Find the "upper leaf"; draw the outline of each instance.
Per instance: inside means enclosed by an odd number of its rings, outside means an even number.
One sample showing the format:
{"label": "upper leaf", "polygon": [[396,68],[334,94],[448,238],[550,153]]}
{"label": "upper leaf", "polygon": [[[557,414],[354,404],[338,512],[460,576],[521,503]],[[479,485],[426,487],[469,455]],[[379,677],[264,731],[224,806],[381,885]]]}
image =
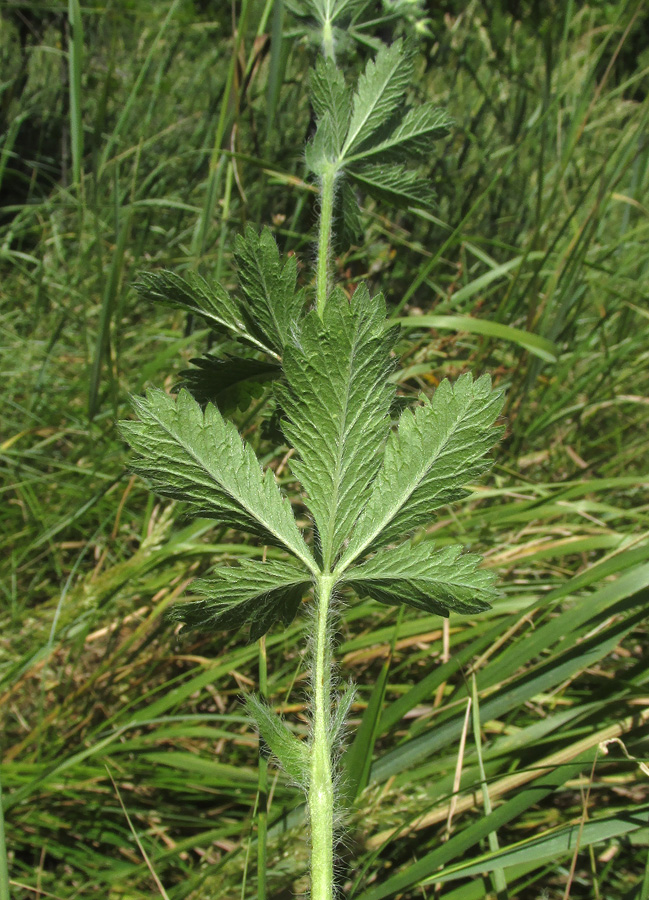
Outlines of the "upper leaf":
{"label": "upper leaf", "polygon": [[335,559],[359,511],[367,500],[370,483],[379,466],[384,443],[389,427],[389,411],[394,389],[387,379],[391,370],[390,353],[396,339],[397,329],[385,329],[385,305],[382,297],[370,298],[366,285],[360,285],[349,302],[341,289],[334,290],[327,301],[322,321],[314,310],[302,320],[293,342],[287,345],[283,358],[287,387],[278,389],[279,400],[288,419],[284,426],[286,437],[298,452],[299,460],[292,462],[292,469],[307,493],[307,503],[316,523],[324,561],[327,566]]}
{"label": "upper leaf", "polygon": [[343,151],[345,158],[355,154],[399,109],[413,73],[413,62],[411,53],[404,51],[402,40],[398,40],[389,47],[381,47],[374,61],[369,61],[364,72],[359,79],[354,99],[351,119]]}
{"label": "upper leaf", "polygon": [[343,75],[332,60],[319,57],[315,69],[311,71],[310,79],[311,97],[314,111],[318,120],[324,119],[327,114],[330,118],[329,127],[332,133],[332,145],[335,155],[339,155],[348,129],[351,110],[351,104],[350,93],[347,89]]}
{"label": "upper leaf", "polygon": [[240,285],[248,301],[246,312],[262,331],[271,347],[281,355],[293,323],[303,308],[304,302],[304,293],[296,289],[297,275],[297,261],[295,256],[288,257],[282,266],[277,245],[270,229],[265,227],[259,236],[252,227],[248,227],[244,236],[237,236],[235,247],[235,260]]}
{"label": "upper leaf", "polygon": [[387,442],[383,464],[372,485],[372,493],[357,521],[339,567],[342,571],[361,554],[394,541],[413,529],[430,521],[432,510],[467,495],[462,486],[489,467],[485,455],[498,439],[502,429],[492,427],[502,408],[503,395],[501,390],[492,390],[489,375],[484,375],[474,382],[470,374],[460,376],[453,387],[446,379],[441,383],[431,401],[422,396],[422,404],[413,412],[405,411],[400,418],[398,429],[392,432]]}
{"label": "upper leaf", "polygon": [[[363,147],[356,155],[356,159],[379,158],[400,160],[406,157],[426,157],[430,151],[430,142],[448,134],[452,121],[446,112],[430,103],[426,103],[408,110],[405,115],[386,136]],[[348,154],[347,163],[354,161]]]}
{"label": "upper leaf", "polygon": [[352,166],[348,171],[349,176],[356,181],[371,194],[387,201],[398,205],[404,203],[422,206],[430,203],[434,197],[434,193],[429,182],[422,178],[416,170],[409,169],[397,164],[366,164]]}
{"label": "upper leaf", "polygon": [[267,632],[276,620],[280,618],[287,627],[294,618],[302,598],[311,581],[309,573],[293,564],[279,561],[260,562],[252,560],[243,560],[238,566],[221,567],[208,577],[198,580],[194,585],[195,590],[206,598],[175,606],[172,617],[190,627],[214,630],[221,629],[236,629],[250,622],[250,638],[252,642]]}
{"label": "upper leaf", "polygon": [[183,389],[175,400],[160,390],[150,390],[144,398],[135,398],[132,403],[140,419],[121,423],[122,432],[136,454],[133,469],[148,480],[157,493],[190,502],[195,515],[214,518],[226,525],[259,535],[264,541],[281,546],[293,553],[311,571],[316,570],[313,558],[298,529],[288,500],[282,496],[272,471],[263,472],[251,446],[242,441],[234,425],[224,420],[218,410],[210,404],[203,415],[200,405]]}
{"label": "upper leaf", "polygon": [[383,549],[363,564],[348,569],[341,582],[349,585],[362,596],[367,595],[387,605],[404,603],[426,612],[448,616],[449,612],[472,613],[487,609],[495,595],[493,573],[480,567],[481,557],[474,554],[462,554],[460,546],[451,546],[435,552],[430,542],[423,542],[417,545],[407,542],[395,548]]}
{"label": "upper leaf", "polygon": [[189,271],[185,278],[166,270],[157,272],[140,274],[140,280],[135,285],[137,291],[145,299],[181,309],[199,316],[218,330],[225,329],[238,338],[242,339],[268,354],[276,356],[263,335],[258,333],[253,322],[236,298],[232,297],[220,284],[210,285],[201,276]]}
{"label": "upper leaf", "polygon": [[351,19],[365,7],[369,5],[370,0],[286,0],[287,7],[296,15],[300,17],[308,17],[314,19],[323,25],[327,22],[340,24]]}

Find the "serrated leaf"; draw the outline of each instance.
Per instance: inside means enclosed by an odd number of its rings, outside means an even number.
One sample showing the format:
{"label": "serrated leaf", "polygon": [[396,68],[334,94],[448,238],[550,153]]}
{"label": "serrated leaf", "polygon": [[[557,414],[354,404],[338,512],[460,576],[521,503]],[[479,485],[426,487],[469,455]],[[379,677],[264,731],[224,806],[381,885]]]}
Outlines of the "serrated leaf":
{"label": "serrated leaf", "polygon": [[322,25],[326,22],[332,23],[341,23],[352,18],[370,4],[367,0],[330,0],[285,0],[288,9],[295,15],[299,17],[309,17],[314,19]]}
{"label": "serrated leaf", "polygon": [[283,497],[271,471],[263,472],[252,447],[242,440],[233,424],[226,421],[211,403],[204,411],[186,390],[182,390],[175,400],[160,390],[150,390],[144,398],[134,398],[133,405],[140,419],[121,423],[122,433],[136,454],[132,469],[148,480],[154,490],[162,495],[189,502],[194,515],[214,518],[226,525],[258,535],[266,541],[283,547],[292,553],[313,572],[315,564],[295,522],[289,501]]}
{"label": "serrated leaf", "polygon": [[354,684],[350,683],[342,694],[337,698],[331,722],[332,745],[340,736],[345,726],[346,720],[355,697],[356,689]]}
{"label": "serrated leaf", "polygon": [[339,567],[343,569],[361,554],[399,539],[406,533],[431,521],[431,511],[467,495],[462,486],[489,467],[485,455],[498,439],[502,429],[493,427],[502,407],[503,397],[502,390],[492,390],[490,377],[486,374],[475,381],[467,374],[460,377],[453,386],[446,379],[441,383],[431,400],[422,397],[422,404],[414,412],[406,411],[401,416],[398,428],[392,432],[386,446],[383,464],[373,483],[371,496],[360,514]]}
{"label": "serrated leaf", "polygon": [[238,235],[235,244],[235,260],[240,286],[248,301],[246,312],[262,331],[269,345],[280,354],[288,337],[292,324],[302,310],[304,303],[304,292],[297,290],[297,259],[289,256],[282,265],[277,245],[270,229],[265,227],[259,236],[252,227],[248,227],[244,236]]}
{"label": "serrated leaf", "polygon": [[390,120],[401,104],[413,73],[412,54],[404,49],[402,40],[398,40],[389,47],[382,47],[374,60],[369,61],[364,72],[359,79],[353,102],[352,114],[347,136],[343,150],[343,158],[356,154],[370,138]]}
{"label": "serrated leaf", "polygon": [[331,115],[327,112],[319,121],[316,132],[311,142],[307,145],[305,153],[305,161],[310,171],[317,176],[322,176],[338,155],[336,148],[336,135]]}
{"label": "serrated leaf", "polygon": [[213,402],[221,411],[247,408],[252,400],[261,395],[263,383],[279,378],[281,374],[281,367],[273,361],[242,357],[231,357],[219,358],[210,353],[202,357],[191,359],[191,363],[195,368],[182,370],[179,374],[181,379],[179,386],[187,389],[201,406]]}
{"label": "serrated leaf", "polygon": [[348,175],[372,195],[397,205],[412,204],[419,206],[429,205],[435,197],[429,181],[425,180],[417,171],[395,164],[379,165],[375,164],[350,167],[347,171]]}
{"label": "serrated leaf", "polygon": [[391,370],[390,353],[398,332],[385,329],[385,305],[382,297],[370,298],[366,285],[360,285],[349,302],[341,289],[334,290],[328,300],[321,320],[314,310],[302,320],[294,341],[286,347],[283,360],[287,386],[278,390],[278,398],[287,418],[283,429],[300,458],[291,462],[292,469],[307,493],[307,505],[316,522],[323,559],[327,565],[333,562],[368,496],[371,481],[380,465],[381,451],[390,426],[389,411],[395,388],[386,381]]}
{"label": "serrated leaf", "polygon": [[449,612],[474,613],[487,609],[495,595],[493,573],[480,567],[482,560],[477,554],[462,554],[462,547],[452,546],[436,551],[429,541],[415,545],[407,542],[395,548],[383,549],[365,563],[348,569],[341,583],[349,584],[360,596],[369,596],[384,604],[393,605],[404,603],[426,612],[448,616]]}
{"label": "serrated leaf", "polygon": [[427,103],[409,110],[394,129],[385,137],[362,148],[352,158],[347,157],[347,163],[378,156],[387,159],[403,160],[404,156],[417,157],[426,157],[430,152],[431,141],[448,134],[452,121],[446,112],[432,104]]}
{"label": "serrated leaf", "polygon": [[314,111],[318,120],[323,119],[327,114],[330,118],[330,125],[333,149],[336,156],[340,154],[348,128],[351,110],[351,99],[342,73],[331,59],[325,59],[319,56],[315,69],[311,70],[310,78],[311,98]]}
{"label": "serrated leaf", "polygon": [[297,784],[304,786],[308,783],[308,773],[309,759],[307,745],[292,734],[282,720],[268,705],[255,695],[247,695],[244,701],[247,712],[254,721],[264,742],[279,761],[286,772]]}
{"label": "serrated leaf", "polygon": [[242,560],[238,566],[220,567],[211,575],[194,583],[194,590],[205,598],[177,605],[172,612],[172,617],[190,627],[213,630],[224,629],[236,629],[250,623],[250,641],[258,640],[278,619],[288,626],[295,616],[304,593],[311,583],[309,573],[293,564],[280,561],[266,561]]}
{"label": "serrated leaf", "polygon": [[135,287],[139,295],[147,301],[160,303],[175,308],[179,308],[202,318],[210,325],[218,330],[227,330],[236,337],[243,339],[255,347],[271,355],[276,356],[270,346],[257,333],[254,325],[239,302],[234,298],[219,284],[211,285],[196,273],[190,272],[184,278],[170,271],[164,270],[159,272],[149,273],[141,273]]}

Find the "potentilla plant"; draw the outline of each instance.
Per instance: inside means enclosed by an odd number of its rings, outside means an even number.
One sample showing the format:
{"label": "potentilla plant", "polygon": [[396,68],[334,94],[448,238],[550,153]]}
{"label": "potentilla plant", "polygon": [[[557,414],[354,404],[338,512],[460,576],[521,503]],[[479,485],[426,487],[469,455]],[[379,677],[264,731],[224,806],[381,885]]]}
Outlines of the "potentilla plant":
{"label": "potentilla plant", "polygon": [[[429,105],[408,108],[404,99],[412,73],[412,59],[399,42],[380,50],[351,92],[332,59],[319,59],[310,81],[317,128],[305,158],[321,187],[314,300],[298,287],[296,258],[281,260],[271,232],[247,230],[235,243],[235,263],[240,289],[235,295],[194,275],[184,278],[169,272],[144,275],[139,288],[148,298],[188,310],[239,342],[241,355],[224,359],[207,354],[185,376],[185,386],[175,399],[158,389],[134,401],[137,420],[121,423],[134,454],[133,468],[161,495],[186,501],[192,514],[210,518],[284,551],[284,559],[245,560],[236,565],[219,565],[196,585],[201,599],[179,605],[174,615],[187,625],[215,631],[249,624],[251,640],[259,638],[278,622],[288,626],[308,596],[315,613],[307,619],[311,650],[310,737],[300,741],[264,701],[251,695],[246,704],[264,740],[287,773],[305,791],[309,813],[311,849],[311,898],[321,900],[333,898],[338,795],[337,748],[353,692],[336,690],[332,680],[332,645],[341,598],[350,591],[389,605],[406,604],[429,613],[479,613],[494,596],[493,576],[481,567],[481,558],[454,546],[436,550],[430,541],[412,543],[408,537],[431,521],[434,511],[467,495],[465,486],[488,467],[487,453],[498,439],[502,397],[486,375],[442,382],[434,393],[393,420],[395,388],[390,378],[398,329],[390,325],[384,300],[361,283],[351,296],[329,283],[332,227],[354,200],[351,185],[395,202],[425,202],[431,191],[408,162],[430,151],[430,141],[448,131],[447,115]],[[271,469],[263,469],[253,450],[223,413],[228,403],[246,403],[271,380],[285,440],[292,450],[290,465],[311,523],[303,532]]]}

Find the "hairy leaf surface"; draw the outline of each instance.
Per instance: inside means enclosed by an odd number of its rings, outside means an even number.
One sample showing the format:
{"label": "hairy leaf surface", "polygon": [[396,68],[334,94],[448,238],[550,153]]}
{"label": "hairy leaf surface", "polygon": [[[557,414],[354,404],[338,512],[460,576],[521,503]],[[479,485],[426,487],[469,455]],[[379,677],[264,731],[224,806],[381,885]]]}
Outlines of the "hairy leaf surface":
{"label": "hairy leaf surface", "polygon": [[323,558],[328,565],[335,558],[368,494],[370,483],[379,466],[384,443],[389,427],[389,411],[394,389],[387,381],[391,368],[390,353],[396,338],[396,329],[385,329],[385,305],[382,297],[371,298],[365,285],[360,285],[349,302],[340,288],[333,291],[324,310],[322,321],[314,310],[301,321],[294,343],[287,345],[283,360],[288,387],[277,393],[288,420],[284,428],[287,438],[299,453],[299,460],[292,462],[292,468],[307,493],[307,503],[317,526]]}
{"label": "hairy leaf surface", "polygon": [[430,521],[432,510],[467,495],[462,486],[489,467],[485,455],[498,439],[502,429],[492,427],[502,407],[503,398],[501,390],[492,390],[490,377],[486,375],[475,381],[467,374],[460,377],[453,386],[446,380],[441,383],[431,401],[423,396],[422,403],[414,412],[406,411],[402,414],[397,431],[392,432],[386,446],[384,461],[372,485],[372,493],[356,524],[340,565],[344,568],[361,554],[399,539],[403,534]]}
{"label": "hairy leaf surface", "polygon": [[309,754],[306,743],[298,739],[287,727],[279,716],[263,701],[255,695],[246,695],[245,702],[246,710],[256,724],[262,739],[279,761],[286,772],[295,782],[303,786],[307,783],[308,777]]}
{"label": "hairy leaf surface", "polygon": [[234,425],[224,420],[215,406],[208,404],[203,415],[200,405],[183,389],[175,400],[160,390],[150,390],[144,398],[135,398],[133,403],[139,419],[121,423],[122,432],[136,454],[132,469],[148,480],[159,494],[190,502],[194,515],[214,518],[226,525],[256,534],[268,542],[284,547],[311,569],[314,565],[312,557],[298,529],[288,500],[282,496],[272,471],[263,472],[252,448],[241,439]]}
{"label": "hairy leaf surface", "polygon": [[268,631],[275,621],[280,620],[288,626],[296,615],[302,597],[312,582],[308,572],[293,564],[280,561],[266,561],[242,560],[238,566],[221,567],[208,577],[195,582],[194,589],[206,598],[178,605],[173,609],[172,617],[190,627],[212,630],[225,629],[235,629],[250,623],[250,641],[256,640]]}
{"label": "hairy leaf surface", "polygon": [[184,278],[170,271],[165,270],[158,272],[141,274],[135,288],[144,299],[187,311],[202,318],[210,325],[219,331],[225,329],[234,336],[242,339],[266,353],[276,356],[269,344],[258,331],[241,304],[217,283],[212,286],[196,273],[190,272]]}
{"label": "hairy leaf surface", "polygon": [[449,612],[474,613],[487,609],[495,595],[493,573],[479,567],[482,561],[479,555],[461,553],[462,547],[454,546],[435,551],[431,542],[423,542],[417,545],[407,542],[397,547],[383,550],[361,565],[350,568],[342,580],[362,596],[369,596],[384,604],[393,605],[404,603],[426,612],[447,616]]}
{"label": "hairy leaf surface", "polygon": [[420,206],[429,204],[434,199],[434,193],[430,184],[416,171],[397,164],[369,164],[350,167],[348,174],[371,194],[380,198],[399,205],[404,204],[415,204]]}
{"label": "hairy leaf surface", "polygon": [[304,293],[296,289],[297,275],[297,259],[289,256],[282,265],[276,242],[269,228],[264,228],[259,235],[252,227],[248,227],[244,236],[237,236],[235,247],[235,260],[240,286],[248,301],[246,312],[260,330],[266,341],[280,355],[292,325],[304,306]]}
{"label": "hairy leaf surface", "polygon": [[379,156],[388,159],[402,160],[404,156],[415,157],[425,157],[431,150],[431,141],[447,134],[452,121],[446,112],[430,103],[427,103],[409,110],[390,134],[374,143],[364,147],[356,153],[353,160],[348,158],[347,162]]}
{"label": "hairy leaf surface", "polygon": [[354,96],[352,114],[347,136],[343,150],[343,156],[348,157],[356,153],[398,110],[411,79],[413,70],[412,55],[404,49],[402,40],[398,40],[389,47],[382,47],[374,60],[369,61],[364,72],[359,79],[356,92]]}
{"label": "hairy leaf surface", "polygon": [[330,118],[330,126],[332,133],[332,144],[336,155],[340,154],[348,129],[351,110],[351,98],[342,73],[332,60],[319,57],[315,69],[311,70],[310,81],[312,102],[314,111],[318,120],[323,119],[327,114]]}

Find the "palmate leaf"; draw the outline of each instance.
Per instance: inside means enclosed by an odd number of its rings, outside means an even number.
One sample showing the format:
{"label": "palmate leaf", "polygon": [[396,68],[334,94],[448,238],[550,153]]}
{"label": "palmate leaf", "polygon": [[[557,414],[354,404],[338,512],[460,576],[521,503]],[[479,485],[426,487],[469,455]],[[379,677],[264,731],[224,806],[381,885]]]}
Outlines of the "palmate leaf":
{"label": "palmate leaf", "polygon": [[245,310],[249,318],[255,322],[272,348],[281,355],[293,323],[300,313],[304,304],[304,291],[297,291],[297,261],[295,256],[288,257],[282,264],[276,242],[269,228],[264,228],[259,235],[252,227],[248,227],[244,236],[238,235],[235,244],[235,261],[240,286],[246,298]]}
{"label": "palmate leaf", "polygon": [[210,285],[200,276],[189,271],[185,278],[166,270],[158,272],[141,274],[135,288],[143,299],[180,309],[202,318],[215,329],[228,331],[235,337],[241,339],[270,355],[276,356],[269,343],[259,331],[240,303],[218,284]]}
{"label": "palmate leaf", "polygon": [[175,400],[160,390],[150,390],[144,398],[134,398],[133,404],[139,420],[121,422],[121,430],[134,452],[133,470],[148,480],[154,490],[163,495],[189,502],[194,515],[214,518],[225,525],[253,533],[267,542],[283,547],[295,556],[311,571],[316,570],[313,558],[298,529],[289,501],[283,497],[271,471],[263,472],[252,448],[241,439],[234,425],[224,420],[215,406],[209,404],[203,414],[200,405],[183,389]]}
{"label": "palmate leaf", "polygon": [[453,386],[446,380],[441,383],[431,401],[422,396],[422,404],[414,412],[406,411],[402,414],[397,430],[391,433],[386,446],[383,464],[372,484],[371,496],[359,516],[339,566],[341,571],[361,555],[399,539],[406,533],[430,521],[432,511],[466,495],[463,485],[489,467],[485,455],[499,438],[502,429],[493,425],[501,410],[503,401],[502,390],[492,390],[490,378],[486,375],[475,381],[467,374],[460,377]]}
{"label": "palmate leaf", "polygon": [[275,621],[280,620],[287,626],[291,623],[299,607],[301,600],[311,583],[310,575],[302,568],[288,562],[243,560],[238,566],[220,567],[208,577],[196,581],[193,588],[205,598],[176,606],[171,614],[174,619],[183,622],[187,627],[211,630],[236,629],[250,623],[250,641],[256,640],[268,631]]}
{"label": "palmate leaf", "polygon": [[429,541],[415,545],[407,542],[395,548],[384,549],[364,563],[349,569],[341,582],[350,586],[361,596],[369,596],[384,604],[393,605],[404,603],[426,612],[448,616],[449,612],[476,613],[487,609],[495,595],[493,573],[479,567],[482,561],[480,556],[473,554],[462,554],[460,546],[451,546],[436,552]]}
{"label": "palmate leaf", "polygon": [[364,72],[359,79],[356,92],[354,96],[351,120],[343,149],[343,157],[348,158],[357,153],[375,133],[384,127],[386,122],[390,121],[401,105],[413,73],[412,53],[404,49],[403,42],[399,39],[389,47],[381,48],[374,61],[369,61]]}
{"label": "palmate leaf", "polygon": [[300,322],[294,341],[286,346],[283,361],[287,386],[278,390],[278,398],[287,418],[283,428],[287,439],[297,451],[299,459],[291,463],[293,471],[306,491],[306,503],[315,520],[323,559],[328,566],[337,555],[368,495],[370,483],[377,471],[390,422],[389,411],[395,388],[386,380],[391,370],[390,353],[396,339],[397,329],[385,329],[385,306],[382,296],[371,298],[365,285],[360,285],[349,302],[341,289],[334,290],[327,301],[322,321],[314,310]]}

